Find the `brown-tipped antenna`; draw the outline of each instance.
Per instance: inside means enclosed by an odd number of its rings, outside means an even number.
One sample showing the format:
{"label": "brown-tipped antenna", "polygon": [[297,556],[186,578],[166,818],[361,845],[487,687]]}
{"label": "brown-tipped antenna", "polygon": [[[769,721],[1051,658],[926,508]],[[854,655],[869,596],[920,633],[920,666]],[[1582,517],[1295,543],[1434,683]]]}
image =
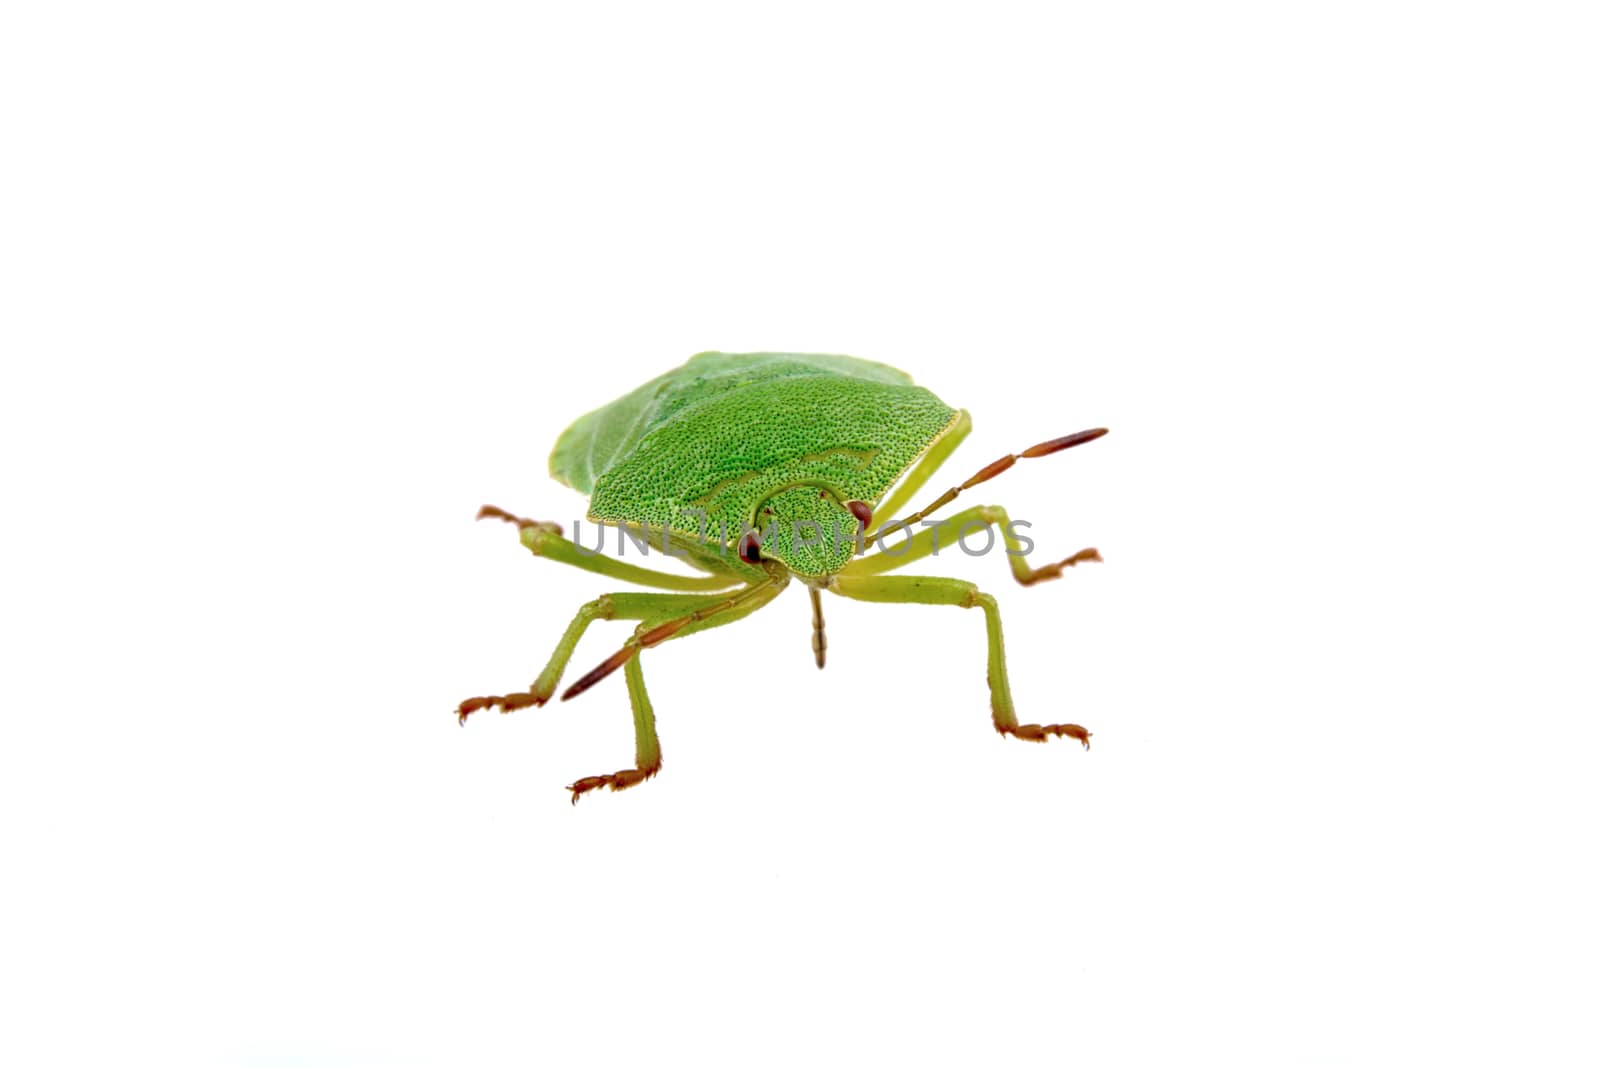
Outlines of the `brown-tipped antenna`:
{"label": "brown-tipped antenna", "polygon": [[1023,458],[1037,458],[1086,443],[1105,435],[1110,431],[1106,428],[1097,428],[1079,432],[1039,444],[1025,450],[1019,455]]}
{"label": "brown-tipped antenna", "polygon": [[586,691],[610,674],[627,663],[639,651],[639,646],[630,643],[610,656],[596,667],[588,672],[569,687],[562,695],[560,699],[566,701]]}
{"label": "brown-tipped antenna", "polygon": [[[955,499],[963,491],[994,478],[1014,465],[1019,459],[1044,457],[1092,441],[1108,433],[1107,428],[1097,428],[1079,432],[1037,444],[1017,454],[1008,454],[985,467],[960,485],[949,489],[931,504],[903,520],[892,518],[889,524],[897,528],[911,527]],[[882,529],[865,539],[864,547],[868,547],[882,535]]]}

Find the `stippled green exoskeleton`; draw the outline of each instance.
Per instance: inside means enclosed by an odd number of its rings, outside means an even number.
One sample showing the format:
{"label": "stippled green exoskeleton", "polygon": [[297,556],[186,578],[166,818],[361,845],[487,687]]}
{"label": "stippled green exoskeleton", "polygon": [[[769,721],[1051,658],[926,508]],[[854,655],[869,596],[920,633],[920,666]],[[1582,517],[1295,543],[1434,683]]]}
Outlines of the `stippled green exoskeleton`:
{"label": "stippled green exoskeleton", "polygon": [[[1006,512],[998,506],[971,507],[934,526],[923,519],[1022,459],[1045,456],[1105,435],[1099,428],[1057,438],[1000,458],[911,515],[897,514],[971,431],[971,419],[890,366],[845,356],[777,353],[731,354],[708,352],[576,421],[560,436],[550,458],[551,475],[590,497],[588,520],[683,558],[705,575],[685,576],[640,567],[580,546],[553,523],[523,519],[488,505],[479,514],[516,523],[523,545],[536,555],[667,593],[610,593],[581,606],[537,680],[525,692],[465,699],[456,710],[460,720],[491,706],[506,712],[546,703],[555,692],[581,637],[594,620],[638,621],[623,647],[565,689],[566,701],[622,668],[636,729],[636,767],[573,782],[572,799],[599,787],[626,789],[658,773],[662,757],[640,661],[643,650],[747,617],[774,599],[795,578],[807,586],[812,604],[814,661],[825,664],[822,592],[865,601],[981,608],[986,620],[993,727],[1000,733],[1035,742],[1062,735],[1089,744],[1090,733],[1077,724],[1018,724],[1010,692],[996,600],[965,580],[888,574],[938,550],[941,531],[998,527],[1015,580],[1025,585],[1057,577],[1066,568],[1101,557],[1092,547],[1040,568],[1031,568]],[[910,538],[894,551],[866,552],[883,532],[906,529]]]}

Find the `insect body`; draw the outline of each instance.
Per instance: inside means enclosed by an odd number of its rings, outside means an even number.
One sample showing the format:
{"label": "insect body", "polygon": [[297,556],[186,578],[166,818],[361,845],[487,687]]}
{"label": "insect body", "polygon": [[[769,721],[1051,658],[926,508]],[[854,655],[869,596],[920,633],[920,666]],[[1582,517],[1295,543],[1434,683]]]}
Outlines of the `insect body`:
{"label": "insect body", "polygon": [[1025,585],[1056,577],[1068,566],[1101,559],[1093,547],[1038,569],[1029,566],[1003,508],[975,506],[913,536],[894,552],[866,553],[886,528],[910,530],[965,491],[998,475],[1021,459],[1042,457],[1104,435],[1103,428],[1058,438],[1001,458],[908,516],[898,514],[971,430],[971,419],[888,365],[836,355],[704,353],[577,421],[561,435],[549,459],[552,476],[590,496],[588,521],[615,527],[684,558],[704,575],[686,576],[656,571],[583,549],[552,523],[527,520],[488,505],[478,515],[516,523],[522,543],[535,554],[666,593],[611,593],[581,606],[543,671],[524,693],[469,698],[456,708],[460,720],[491,706],[506,712],[546,703],[555,693],[580,638],[593,620],[636,620],[636,629],[620,649],[563,691],[562,700],[575,697],[620,668],[624,673],[636,728],[636,767],[581,779],[569,786],[573,800],[598,787],[626,789],[658,773],[662,758],[640,663],[641,651],[752,615],[796,579],[808,586],[813,610],[813,651],[819,668],[826,662],[821,592],[859,600],[981,608],[986,619],[991,710],[996,731],[1033,742],[1061,735],[1089,744],[1089,733],[1077,724],[1018,724],[1009,689],[998,609],[993,598],[966,581],[888,573],[937,551],[941,531],[997,526],[1015,579]]}

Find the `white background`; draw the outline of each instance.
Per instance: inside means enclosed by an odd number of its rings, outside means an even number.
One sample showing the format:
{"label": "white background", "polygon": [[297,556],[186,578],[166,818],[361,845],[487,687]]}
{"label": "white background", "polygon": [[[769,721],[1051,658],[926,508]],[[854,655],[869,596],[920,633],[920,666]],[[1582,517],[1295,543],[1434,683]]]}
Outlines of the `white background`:
{"label": "white background", "polygon": [[[1595,28],[1579,5],[590,6],[321,4],[9,6],[0,26],[5,625],[0,1050],[8,1063],[1229,1063],[1596,1062],[1596,584],[1593,441],[1597,211]],[[975,579],[999,596],[1023,720],[1084,722],[1095,747],[1009,743],[990,730],[978,614],[829,600],[830,664],[812,667],[806,597],[796,588],[749,621],[647,655],[667,768],[645,787],[567,805],[566,782],[629,764],[633,737],[620,677],[573,703],[455,724],[458,699],[527,685],[577,605],[616,584],[529,557],[506,526],[471,521],[481,503],[569,523],[583,502],[544,474],[562,426],[699,349],[847,352],[895,364],[974,417],[977,430],[930,491],[1043,438],[1106,424],[1104,441],[1018,467],[977,494],[1034,523],[1040,561],[1096,544],[1107,563],[1021,590],[998,558],[942,557],[927,570]],[[573,665],[586,670],[628,632],[596,625]]]}

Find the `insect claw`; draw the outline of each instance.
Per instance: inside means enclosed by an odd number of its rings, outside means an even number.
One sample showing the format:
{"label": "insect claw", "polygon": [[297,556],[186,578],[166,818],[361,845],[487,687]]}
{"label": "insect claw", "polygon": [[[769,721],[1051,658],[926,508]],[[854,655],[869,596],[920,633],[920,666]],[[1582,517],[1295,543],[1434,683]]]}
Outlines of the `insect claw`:
{"label": "insect claw", "polygon": [[1027,724],[1008,726],[996,723],[995,728],[999,733],[1029,742],[1044,743],[1051,737],[1068,737],[1080,741],[1087,751],[1090,747],[1090,732],[1077,724],[1053,724],[1049,725]]}
{"label": "insect claw", "polygon": [[492,505],[483,505],[479,511],[475,519],[497,518],[517,526],[520,531],[532,528],[540,529],[560,537],[563,533],[563,529],[559,524],[523,518]]}
{"label": "insect claw", "polygon": [[589,791],[600,787],[606,784],[606,776],[591,776],[580,779],[566,787],[572,794],[570,802],[575,807],[580,796]]}
{"label": "insect claw", "polygon": [[1037,568],[1025,577],[1019,577],[1020,583],[1026,586],[1060,577],[1064,569],[1073,567],[1082,562],[1104,562],[1097,549],[1090,547],[1082,550],[1063,560]]}
{"label": "insect claw", "polygon": [[1052,728],[1058,736],[1069,737],[1080,741],[1086,751],[1090,749],[1090,733],[1082,727],[1074,724],[1064,724]]}
{"label": "insect claw", "polygon": [[654,776],[660,770],[660,763],[649,767],[622,770],[612,774],[586,777],[578,780],[567,787],[572,793],[571,803],[575,806],[579,797],[584,793],[603,787],[609,788],[613,791],[619,791],[630,788],[643,782]]}
{"label": "insect claw", "polygon": [[458,723],[463,726],[470,715],[476,712],[492,706],[496,703],[496,698],[488,697],[475,697],[461,701],[455,712],[458,716]]}
{"label": "insect claw", "polygon": [[530,691],[501,696],[484,696],[470,698],[461,702],[456,711],[460,725],[464,725],[468,716],[477,712],[498,706],[503,714],[531,706],[541,706],[549,698]]}

